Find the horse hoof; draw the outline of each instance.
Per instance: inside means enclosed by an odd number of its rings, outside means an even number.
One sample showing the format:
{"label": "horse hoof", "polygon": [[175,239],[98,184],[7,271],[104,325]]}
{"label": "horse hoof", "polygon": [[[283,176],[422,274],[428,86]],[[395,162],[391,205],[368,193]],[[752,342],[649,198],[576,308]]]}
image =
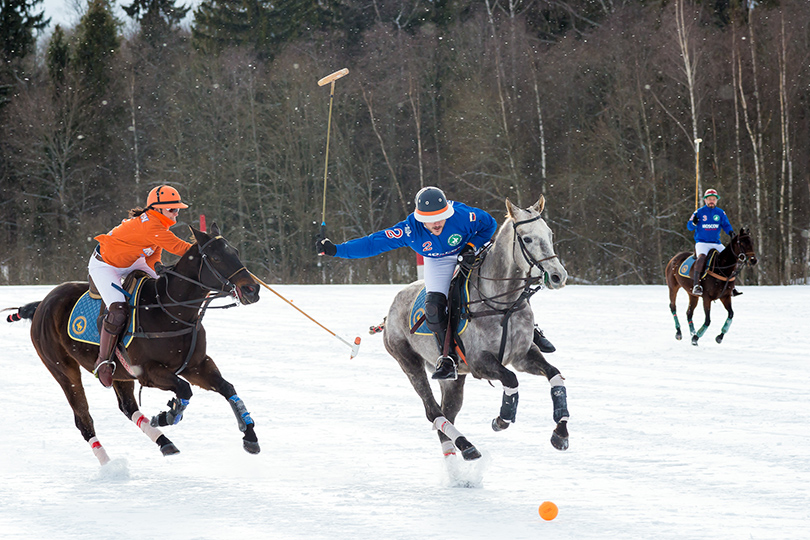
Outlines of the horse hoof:
{"label": "horse hoof", "polygon": [[692,336],[691,342],[693,346],[697,346],[698,344],[698,339],[699,339],[697,335],[693,335],[695,336]]}
{"label": "horse hoof", "polygon": [[567,450],[569,446],[568,433],[567,429],[566,422],[560,422],[555,429],[552,434],[551,441],[552,446],[557,449],[562,451]]}
{"label": "horse hoof", "polygon": [[715,340],[718,344],[722,343],[724,336],[724,334],[719,334],[715,339]]}
{"label": "horse hoof", "polygon": [[509,427],[510,423],[503,421],[500,416],[493,419],[492,424],[492,429],[497,432],[507,429]]}
{"label": "horse hoof", "polygon": [[169,442],[169,443],[164,445],[159,448],[163,456],[167,456],[174,455],[180,453],[179,449],[173,443]]}
{"label": "horse hoof", "polygon": [[252,454],[256,454],[260,453],[260,447],[258,442],[243,440],[243,446],[246,452]]}
{"label": "horse hoof", "polygon": [[474,446],[470,446],[470,447],[462,451],[462,456],[465,461],[470,461],[475,460],[481,458],[481,454]]}
{"label": "horse hoof", "polygon": [[675,336],[676,340],[682,340],[682,333],[679,329],[679,331],[677,331]]}

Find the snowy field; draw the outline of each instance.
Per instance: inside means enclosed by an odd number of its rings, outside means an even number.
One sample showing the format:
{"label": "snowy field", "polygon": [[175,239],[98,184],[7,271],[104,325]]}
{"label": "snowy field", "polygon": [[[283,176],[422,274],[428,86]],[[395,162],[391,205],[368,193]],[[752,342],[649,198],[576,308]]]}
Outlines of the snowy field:
{"label": "snowy field", "polygon": [[[279,286],[275,289],[336,333],[364,338],[358,357],[350,361],[348,348],[264,289],[260,303],[207,314],[209,352],[250,410],[262,448],[260,455],[245,454],[232,411],[223,397],[197,389],[181,424],[163,430],[182,452],[167,459],[116,407],[114,394],[86,373],[84,380],[98,436],[113,461],[102,468],[73,424],[72,413],[59,386],[42,365],[30,342],[28,321],[0,326],[2,385],[0,392],[0,537],[4,539],[341,539],[797,539],[810,538],[810,287],[743,287],[745,294],[735,300],[735,320],[722,346],[713,342],[726,316],[721,304],[714,304],[712,325],[698,347],[676,339],[665,286],[569,287],[559,291],[540,291],[533,302],[537,319],[559,351],[546,357],[564,373],[568,390],[570,449],[560,453],[548,443],[554,425],[548,382],[523,374],[516,425],[495,434],[489,424],[500,408],[501,388],[470,379],[457,426],[485,455],[468,474],[484,472],[477,488],[455,488],[420,401],[378,336],[368,336],[368,327],[381,321],[400,286]],[[42,299],[51,287],[0,287],[0,308]],[[141,410],[149,416],[163,410],[171,394],[144,388]],[[546,499],[559,505],[559,517],[546,523],[536,510]],[[679,293],[679,315],[685,328],[686,294]]]}

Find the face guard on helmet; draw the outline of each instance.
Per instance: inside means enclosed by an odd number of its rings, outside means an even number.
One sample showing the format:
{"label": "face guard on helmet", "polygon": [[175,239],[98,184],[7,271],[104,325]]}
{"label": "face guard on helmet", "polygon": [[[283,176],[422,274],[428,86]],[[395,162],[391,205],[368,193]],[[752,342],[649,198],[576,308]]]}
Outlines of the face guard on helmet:
{"label": "face guard on helmet", "polygon": [[182,202],[179,192],[173,187],[166,185],[161,185],[152,189],[149,193],[147,199],[147,209],[151,208],[156,210],[177,208],[180,209],[188,208],[188,206]]}
{"label": "face guard on helmet", "polygon": [[435,187],[425,187],[418,192],[415,198],[415,207],[414,216],[416,220],[425,223],[431,223],[445,220],[452,216],[454,212],[453,207],[449,205],[443,192],[439,189]]}

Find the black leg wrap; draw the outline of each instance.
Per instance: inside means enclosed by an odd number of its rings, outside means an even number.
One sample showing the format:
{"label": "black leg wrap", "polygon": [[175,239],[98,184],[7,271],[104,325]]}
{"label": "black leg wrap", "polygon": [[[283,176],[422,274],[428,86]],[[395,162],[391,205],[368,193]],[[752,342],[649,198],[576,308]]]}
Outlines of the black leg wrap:
{"label": "black leg wrap", "polygon": [[567,396],[566,387],[562,386],[555,386],[551,388],[551,395],[554,409],[553,416],[554,421],[558,423],[562,420],[568,420],[569,414],[567,407]]}
{"label": "black leg wrap", "polygon": [[503,394],[502,403],[499,416],[503,421],[514,423],[515,421],[518,402],[518,394],[517,392],[509,396],[505,393]]}

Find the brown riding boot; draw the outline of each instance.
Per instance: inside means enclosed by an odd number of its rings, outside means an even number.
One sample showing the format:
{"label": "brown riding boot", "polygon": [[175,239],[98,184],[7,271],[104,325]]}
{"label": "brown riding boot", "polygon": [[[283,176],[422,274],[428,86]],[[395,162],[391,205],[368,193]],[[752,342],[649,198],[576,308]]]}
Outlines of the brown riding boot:
{"label": "brown riding boot", "polygon": [[700,255],[697,259],[693,266],[693,283],[692,294],[696,296],[701,296],[703,292],[702,286],[700,284],[701,276],[703,273],[706,259],[706,255]]}
{"label": "brown riding boot", "polygon": [[103,386],[107,388],[111,387],[113,380],[113,376],[116,366],[115,361],[111,358],[119,337],[126,324],[127,318],[127,302],[117,302],[111,304],[103,322],[100,334],[100,342],[99,355],[95,364],[93,372],[100,381]]}

